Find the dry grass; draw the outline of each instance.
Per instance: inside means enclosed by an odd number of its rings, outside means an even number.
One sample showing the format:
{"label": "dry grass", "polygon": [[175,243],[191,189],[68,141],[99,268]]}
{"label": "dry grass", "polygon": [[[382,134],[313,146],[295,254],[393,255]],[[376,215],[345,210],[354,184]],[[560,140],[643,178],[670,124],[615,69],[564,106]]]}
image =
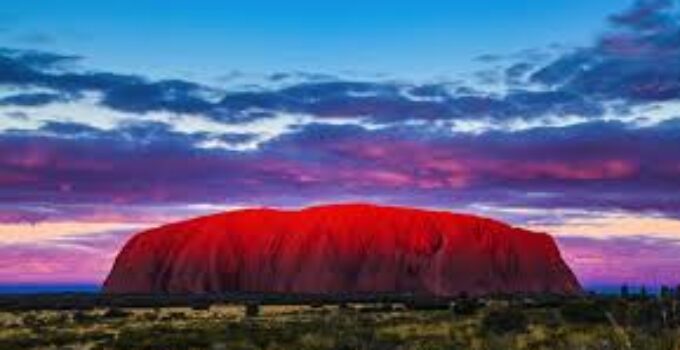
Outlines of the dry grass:
{"label": "dry grass", "polygon": [[[608,312],[607,317],[597,318],[585,311],[583,319],[570,308],[555,306],[539,308],[514,308],[506,303],[492,303],[474,313],[462,315],[446,310],[425,311],[409,310],[384,311],[371,305],[346,309],[330,306],[321,307],[299,306],[264,306],[257,317],[245,317],[243,306],[216,306],[203,310],[187,308],[149,308],[118,310],[0,312],[0,350],[43,349],[203,349],[324,350],[357,349],[402,350],[431,349],[512,350],[601,350],[680,350],[680,330],[676,324],[660,324],[654,320],[655,313],[645,312],[646,308],[659,308],[651,303],[616,304],[615,312]],[[527,324],[521,328],[512,323],[512,319],[501,317],[505,311],[515,318],[520,311]]]}

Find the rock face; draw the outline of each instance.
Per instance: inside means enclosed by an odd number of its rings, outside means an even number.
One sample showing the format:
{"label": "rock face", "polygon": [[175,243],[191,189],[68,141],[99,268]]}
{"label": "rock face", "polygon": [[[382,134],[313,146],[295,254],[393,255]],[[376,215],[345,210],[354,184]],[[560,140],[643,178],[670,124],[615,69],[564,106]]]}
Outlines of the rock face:
{"label": "rock face", "polygon": [[409,292],[427,295],[454,296],[463,293],[477,295],[489,293],[546,292],[573,294],[582,292],[579,283],[561,257],[556,245],[550,236],[512,227],[493,220],[465,215],[405,208],[364,205],[329,205],[294,211],[259,209],[239,210],[168,225],[137,234],[127,243],[118,256],[111,272],[104,284],[105,293],[190,293],[223,292],[322,293]]}

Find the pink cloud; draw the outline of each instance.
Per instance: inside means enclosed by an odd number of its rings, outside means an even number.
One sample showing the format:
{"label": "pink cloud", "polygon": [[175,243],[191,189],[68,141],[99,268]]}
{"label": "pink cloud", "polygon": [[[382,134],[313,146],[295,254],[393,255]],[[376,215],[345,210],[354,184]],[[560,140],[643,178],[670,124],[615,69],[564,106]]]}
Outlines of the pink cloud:
{"label": "pink cloud", "polygon": [[58,243],[42,244],[24,244],[0,245],[0,284],[39,283],[100,283],[105,277],[109,270],[118,251],[129,236],[129,233],[103,233],[86,237],[82,237],[77,240],[65,240]]}
{"label": "pink cloud", "polygon": [[559,238],[559,244],[564,258],[584,285],[619,285],[623,284],[642,285],[658,285],[662,284],[673,285],[680,283],[680,242],[676,241],[639,238],[607,239],[603,240],[580,238]]}
{"label": "pink cloud", "polygon": [[530,160],[524,161],[514,161],[511,163],[500,161],[484,162],[478,167],[490,175],[495,176],[501,175],[503,177],[527,180],[539,178],[546,178],[564,180],[601,180],[626,178],[635,175],[639,169],[637,164],[631,161],[616,159],[608,159],[610,160],[590,161],[534,161]]}

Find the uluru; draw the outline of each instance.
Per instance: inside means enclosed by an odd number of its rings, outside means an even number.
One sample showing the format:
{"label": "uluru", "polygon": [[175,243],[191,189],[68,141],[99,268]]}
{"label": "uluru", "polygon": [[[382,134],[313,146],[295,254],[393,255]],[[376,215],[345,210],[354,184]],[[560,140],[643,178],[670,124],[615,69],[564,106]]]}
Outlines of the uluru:
{"label": "uluru", "polygon": [[582,290],[578,280],[564,261],[554,240],[548,235],[510,226],[495,220],[468,215],[403,207],[392,207],[363,204],[340,204],[311,207],[299,210],[251,209],[232,211],[171,224],[139,233],[125,244],[103,286],[104,293],[160,293],[164,294],[244,292],[313,294],[322,293],[410,293],[435,296],[480,295],[496,293],[553,293],[566,295],[579,294]]}

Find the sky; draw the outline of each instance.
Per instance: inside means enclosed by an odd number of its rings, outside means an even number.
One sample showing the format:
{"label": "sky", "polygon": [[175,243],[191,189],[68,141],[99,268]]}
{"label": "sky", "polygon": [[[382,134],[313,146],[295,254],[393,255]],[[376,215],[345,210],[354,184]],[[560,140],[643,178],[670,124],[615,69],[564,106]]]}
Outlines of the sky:
{"label": "sky", "polygon": [[604,0],[366,1],[359,4],[345,1],[251,1],[247,2],[122,0],[113,2],[21,0],[6,3],[0,11],[0,284],[101,283],[121,245],[135,232],[170,221],[242,207],[300,207],[333,202],[365,202],[426,207],[487,216],[555,235],[564,257],[584,285],[680,284],[680,141],[680,3],[674,0]]}

